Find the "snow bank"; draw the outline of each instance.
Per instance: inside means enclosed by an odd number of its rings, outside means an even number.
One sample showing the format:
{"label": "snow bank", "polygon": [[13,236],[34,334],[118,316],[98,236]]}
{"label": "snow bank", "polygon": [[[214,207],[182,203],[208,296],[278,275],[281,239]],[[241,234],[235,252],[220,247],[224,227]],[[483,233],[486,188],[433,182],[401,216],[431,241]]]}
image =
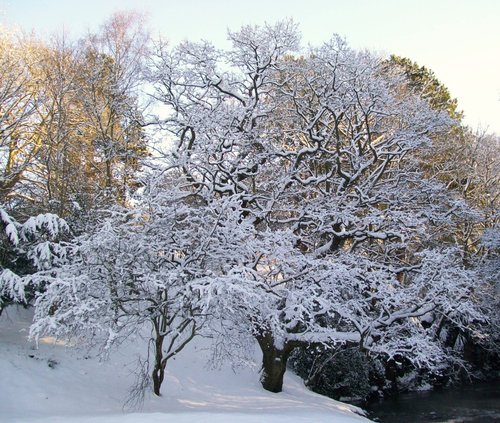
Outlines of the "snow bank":
{"label": "snow bank", "polygon": [[360,410],[355,407],[309,392],[298,377],[290,373],[285,376],[284,391],[278,395],[264,391],[259,384],[256,363],[253,369],[242,369],[236,373],[228,364],[219,369],[206,368],[208,352],[203,346],[203,340],[194,342],[177,358],[167,365],[168,370],[161,398],[147,394],[140,412],[133,412],[123,407],[134,379],[134,371],[142,342],[138,340],[112,354],[109,360],[102,362],[91,354],[75,350],[60,341],[48,338],[41,339],[38,348],[27,339],[32,312],[11,306],[0,316],[0,373],[2,377],[0,392],[1,422],[52,423],[72,422],[77,423],[189,423],[203,422],[232,423],[287,423],[291,421],[299,423],[317,423],[330,422],[343,423],[370,422],[357,414]]}

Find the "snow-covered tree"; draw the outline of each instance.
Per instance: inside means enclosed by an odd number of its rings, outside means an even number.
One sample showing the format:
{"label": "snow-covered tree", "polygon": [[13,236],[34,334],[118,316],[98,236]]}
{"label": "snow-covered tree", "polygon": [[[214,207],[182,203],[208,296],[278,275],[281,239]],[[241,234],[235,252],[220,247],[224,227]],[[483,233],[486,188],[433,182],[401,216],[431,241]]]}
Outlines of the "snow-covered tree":
{"label": "snow-covered tree", "polygon": [[154,393],[159,395],[168,360],[180,352],[189,341],[196,335],[206,319],[206,310],[200,296],[202,287],[209,281],[222,275],[222,269],[228,270],[230,257],[239,257],[238,249],[245,244],[244,230],[237,225],[238,219],[234,215],[239,209],[233,198],[206,199],[189,189],[190,185],[181,177],[174,181],[171,174],[167,185],[164,176],[151,179],[136,206],[130,209],[113,208],[93,232],[76,238],[66,249],[66,261],[27,278],[33,283],[44,282],[47,288],[36,298],[34,323],[30,335],[37,337],[47,334],[67,338],[76,337],[79,341],[97,346],[105,353],[113,346],[136,335],[145,336],[150,374]]}
{"label": "snow-covered tree", "polygon": [[500,341],[500,256],[500,228],[499,225],[487,229],[484,234],[481,241],[482,246],[485,250],[480,262],[477,265],[478,272],[482,274],[483,278],[491,285],[492,293],[489,297],[485,297],[484,304],[485,308],[489,310],[495,321],[496,339],[497,345]]}
{"label": "snow-covered tree", "polygon": [[203,284],[208,309],[219,310],[220,318],[236,321],[256,338],[263,352],[262,382],[265,389],[280,392],[288,355],[296,346],[312,342],[328,344],[355,343],[369,350],[390,355],[402,354],[427,365],[437,362],[443,353],[419,320],[432,313],[453,317],[457,312],[467,323],[484,321],[475,306],[471,281],[474,277],[456,260],[457,254],[433,246],[430,228],[447,222],[455,213],[467,211],[467,206],[450,198],[439,184],[423,178],[413,154],[431,141],[433,134],[445,133],[452,123],[448,115],[431,109],[427,102],[405,87],[404,75],[382,65],[380,60],[369,53],[353,51],[338,37],[319,48],[299,51],[297,29],[288,21],[273,26],[247,27],[228,35],[234,46],[228,51],[220,51],[208,43],[184,43],[171,50],[160,46],[152,78],[157,97],[171,113],[161,124],[175,141],[172,158],[193,189],[212,199],[230,198],[239,200],[238,223],[246,229],[245,250],[232,260],[225,271]]}

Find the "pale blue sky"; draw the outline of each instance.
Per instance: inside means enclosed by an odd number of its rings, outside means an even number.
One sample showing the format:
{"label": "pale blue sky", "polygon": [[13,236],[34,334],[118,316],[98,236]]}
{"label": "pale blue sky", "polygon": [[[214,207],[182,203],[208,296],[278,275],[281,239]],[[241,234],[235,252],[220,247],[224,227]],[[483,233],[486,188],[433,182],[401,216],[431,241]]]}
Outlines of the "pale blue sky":
{"label": "pale blue sky", "polygon": [[77,38],[88,28],[95,29],[115,11],[133,9],[147,12],[153,33],[159,32],[174,43],[186,38],[194,40],[207,39],[220,46],[224,45],[228,28],[235,30],[244,24],[257,24],[291,17],[299,24],[304,43],[318,44],[330,38],[333,33],[340,33],[353,46],[406,56],[432,69],[458,100],[466,115],[466,122],[475,127],[480,124],[500,133],[500,0],[245,0],[81,0],[0,0],[0,21],[4,24],[16,26],[45,35],[64,29]]}

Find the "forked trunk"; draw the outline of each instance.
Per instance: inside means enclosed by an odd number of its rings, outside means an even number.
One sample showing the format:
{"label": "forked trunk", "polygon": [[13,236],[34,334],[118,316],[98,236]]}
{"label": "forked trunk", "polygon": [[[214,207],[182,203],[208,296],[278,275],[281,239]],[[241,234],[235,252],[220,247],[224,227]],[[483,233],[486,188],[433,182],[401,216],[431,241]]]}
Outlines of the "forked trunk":
{"label": "forked trunk", "polygon": [[162,352],[164,336],[158,335],[155,340],[155,355],[154,366],[152,374],[153,384],[153,391],[155,395],[160,396],[160,391],[162,383],[164,378],[166,361],[163,358],[163,350]]}
{"label": "forked trunk", "polygon": [[[160,396],[160,390],[165,374],[165,370],[168,360],[180,352],[195,336],[197,327],[196,322],[193,318],[188,316],[182,321],[176,323],[176,333],[172,334],[172,330],[168,330],[170,324],[167,313],[164,314],[152,320],[154,331],[154,365],[152,373],[153,387],[154,394]],[[168,341],[164,352],[163,348],[165,339],[169,340]],[[183,334],[183,338],[179,337]]]}

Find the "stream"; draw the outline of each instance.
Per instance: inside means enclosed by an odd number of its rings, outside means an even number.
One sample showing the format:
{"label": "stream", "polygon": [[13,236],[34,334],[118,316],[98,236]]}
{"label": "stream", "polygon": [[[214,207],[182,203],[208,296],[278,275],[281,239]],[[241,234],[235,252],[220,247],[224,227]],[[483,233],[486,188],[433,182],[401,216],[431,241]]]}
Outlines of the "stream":
{"label": "stream", "polygon": [[382,423],[457,423],[462,422],[479,423],[500,422],[500,380],[491,382],[479,383],[463,386],[427,392],[422,392],[403,394],[398,397],[370,403],[363,406],[371,420]]}

